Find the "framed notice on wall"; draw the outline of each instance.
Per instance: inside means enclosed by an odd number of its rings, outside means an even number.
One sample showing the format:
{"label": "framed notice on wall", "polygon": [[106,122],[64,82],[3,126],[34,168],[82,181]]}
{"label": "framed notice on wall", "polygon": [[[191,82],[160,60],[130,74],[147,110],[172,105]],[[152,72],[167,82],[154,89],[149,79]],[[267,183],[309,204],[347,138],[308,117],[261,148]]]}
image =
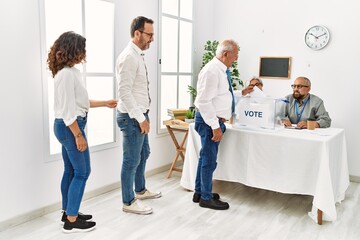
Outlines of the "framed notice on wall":
{"label": "framed notice on wall", "polygon": [[259,77],[262,78],[275,78],[290,79],[290,75],[291,57],[260,57]]}

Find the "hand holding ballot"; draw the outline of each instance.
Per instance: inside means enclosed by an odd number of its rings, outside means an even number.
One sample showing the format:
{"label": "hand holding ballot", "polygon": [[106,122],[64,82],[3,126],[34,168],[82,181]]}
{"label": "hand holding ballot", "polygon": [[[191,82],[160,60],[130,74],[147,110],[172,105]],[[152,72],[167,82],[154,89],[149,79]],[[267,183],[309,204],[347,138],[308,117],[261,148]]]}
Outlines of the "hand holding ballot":
{"label": "hand holding ballot", "polygon": [[[263,83],[261,79],[256,77],[254,77],[249,81],[249,85],[241,91],[243,97],[253,92],[254,91],[256,91],[256,89],[262,91]],[[253,97],[255,97],[254,95]]]}

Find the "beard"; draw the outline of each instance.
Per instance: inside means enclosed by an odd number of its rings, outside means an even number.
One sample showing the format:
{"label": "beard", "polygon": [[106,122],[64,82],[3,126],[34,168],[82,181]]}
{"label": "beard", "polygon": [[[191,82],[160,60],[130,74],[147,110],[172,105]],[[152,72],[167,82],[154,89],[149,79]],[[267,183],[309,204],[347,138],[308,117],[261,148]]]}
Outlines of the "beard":
{"label": "beard", "polygon": [[300,100],[304,99],[306,95],[300,94],[300,92],[298,91],[294,91],[293,93],[293,97],[297,100],[299,101]]}
{"label": "beard", "polygon": [[147,41],[143,38],[140,38],[139,45],[140,45],[140,49],[143,50],[149,49],[151,41]]}

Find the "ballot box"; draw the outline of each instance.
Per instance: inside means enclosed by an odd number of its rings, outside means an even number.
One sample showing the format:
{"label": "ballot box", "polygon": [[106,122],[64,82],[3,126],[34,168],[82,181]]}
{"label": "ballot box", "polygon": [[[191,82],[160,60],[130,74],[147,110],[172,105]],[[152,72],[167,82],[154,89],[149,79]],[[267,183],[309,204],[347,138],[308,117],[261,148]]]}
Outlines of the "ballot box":
{"label": "ballot box", "polygon": [[236,97],[235,111],[232,123],[234,128],[240,128],[244,127],[251,128],[274,129],[277,127],[282,127],[282,123],[281,121],[285,116],[285,108],[288,103],[286,99],[276,99],[267,97],[263,98],[247,97]]}

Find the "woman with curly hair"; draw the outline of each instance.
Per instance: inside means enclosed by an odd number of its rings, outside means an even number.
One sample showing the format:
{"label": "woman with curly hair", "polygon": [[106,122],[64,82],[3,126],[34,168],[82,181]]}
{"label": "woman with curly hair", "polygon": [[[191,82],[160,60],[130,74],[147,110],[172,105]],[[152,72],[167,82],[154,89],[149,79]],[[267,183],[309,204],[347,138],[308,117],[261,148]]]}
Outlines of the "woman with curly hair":
{"label": "woman with curly hair", "polygon": [[62,156],[64,163],[64,171],[61,183],[62,203],[63,214],[61,220],[64,224],[63,229],[64,233],[89,231],[95,228],[96,222],[90,221],[93,216],[79,213],[80,204],[82,199],[86,183],[91,170],[90,163],[90,158],[86,135],[84,130],[87,120],[87,114],[90,107],[105,107],[114,108],[117,104],[116,100],[99,101],[89,100],[87,91],[82,81],[81,72],[73,66],[86,61],[85,38],[71,31],[62,34],[54,43],[49,52],[47,62],[54,79],[54,109],[55,115],[54,128],[54,132],[62,147]]}

